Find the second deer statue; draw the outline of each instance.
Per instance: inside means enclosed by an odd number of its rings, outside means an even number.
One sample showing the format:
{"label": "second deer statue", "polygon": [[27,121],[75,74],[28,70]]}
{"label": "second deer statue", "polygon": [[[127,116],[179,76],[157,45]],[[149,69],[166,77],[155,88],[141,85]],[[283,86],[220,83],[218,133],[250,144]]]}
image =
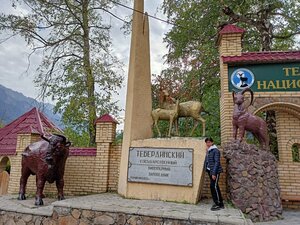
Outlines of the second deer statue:
{"label": "second deer statue", "polygon": [[153,123],[155,126],[159,135],[159,137],[161,137],[161,133],[157,124],[159,120],[168,120],[169,122],[169,128],[168,137],[171,137],[171,132],[172,126],[174,122],[177,118],[178,117],[179,105],[179,101],[177,100],[175,105],[173,109],[165,109],[157,108],[159,109],[154,109],[151,114],[153,121]]}

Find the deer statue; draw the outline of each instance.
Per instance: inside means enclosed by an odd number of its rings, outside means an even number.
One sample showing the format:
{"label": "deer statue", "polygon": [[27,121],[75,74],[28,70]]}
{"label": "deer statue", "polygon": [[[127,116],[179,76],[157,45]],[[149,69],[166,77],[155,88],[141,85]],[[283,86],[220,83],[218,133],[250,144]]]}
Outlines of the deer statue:
{"label": "deer statue", "polygon": [[[178,133],[178,119],[181,117],[192,117],[194,120],[194,126],[190,132],[190,136],[192,136],[195,130],[199,123],[200,121],[202,124],[202,135],[205,136],[205,123],[206,121],[202,118],[200,114],[203,109],[201,102],[197,101],[186,101],[188,102],[183,102],[179,103],[179,108],[178,117],[175,121],[176,132]],[[161,108],[166,109],[170,109],[174,108],[174,104],[175,100],[169,94],[167,90],[161,90],[160,95],[160,99],[159,99],[161,107]]]}
{"label": "deer statue", "polygon": [[[237,93],[233,91],[232,93],[234,105],[233,114],[232,125],[233,123],[233,137],[236,141],[238,131],[239,129],[239,140],[242,141],[245,134],[245,131],[248,131],[252,133],[258,140],[260,144],[263,149],[269,149],[269,138],[267,130],[267,125],[265,121],[263,119],[248,112],[248,108],[253,102],[253,91],[249,88],[247,88],[242,91]],[[244,95],[245,92],[250,92],[251,96],[251,98],[250,105],[246,107],[244,103],[245,102]]]}
{"label": "deer statue", "polygon": [[179,105],[179,101],[177,100],[175,105],[173,109],[161,109],[163,108],[154,109],[151,114],[153,121],[154,124],[160,137],[161,137],[161,133],[158,127],[158,121],[161,120],[169,120],[169,126],[168,137],[171,137],[171,134],[172,126],[174,122],[177,118],[178,117]]}

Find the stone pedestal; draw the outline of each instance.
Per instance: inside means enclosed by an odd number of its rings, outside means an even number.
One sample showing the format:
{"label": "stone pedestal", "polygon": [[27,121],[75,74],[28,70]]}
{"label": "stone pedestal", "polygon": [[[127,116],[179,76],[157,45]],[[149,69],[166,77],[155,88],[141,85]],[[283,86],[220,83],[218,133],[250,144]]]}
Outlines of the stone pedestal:
{"label": "stone pedestal", "polygon": [[[125,176],[126,181],[124,189],[128,191],[123,195],[128,198],[175,201],[178,202],[197,203],[201,192],[204,172],[203,171],[203,164],[205,159],[206,147],[204,140],[200,140],[195,138],[165,138],[163,139],[149,139],[132,141],[130,148],[137,148],[145,149],[138,152],[136,151],[133,153],[138,155],[138,160],[134,161],[138,164],[145,164],[140,167],[140,172],[137,172],[135,176],[143,178],[140,179],[146,179],[150,178],[158,173],[169,174],[172,178],[172,182],[177,182],[177,185],[171,184],[162,177],[157,180],[157,182],[149,183],[143,181],[139,182],[134,182],[130,181],[130,172]],[[181,152],[179,157],[176,156],[177,151],[185,152],[184,157],[188,158],[188,168],[179,166],[183,156]],[[189,175],[191,176],[190,183],[183,184],[181,181],[186,180],[186,176],[184,172],[185,169],[190,169]],[[132,161],[130,163],[130,153],[127,161],[126,168],[131,167]],[[158,149],[159,154],[154,154],[153,149]],[[170,150],[169,154],[164,154],[164,151],[167,151]],[[178,167],[176,169],[174,175],[174,167]],[[163,161],[162,166],[160,161]],[[171,155],[173,151],[175,154]],[[159,181],[166,181],[164,183]]]}
{"label": "stone pedestal", "polygon": [[227,159],[227,174],[228,196],[237,208],[238,207],[244,213],[250,217],[252,221],[266,221],[280,218],[282,213],[282,208],[280,196],[280,192],[278,175],[276,158],[271,152],[262,150],[252,144],[240,143],[237,140],[226,144],[223,149],[225,158]]}

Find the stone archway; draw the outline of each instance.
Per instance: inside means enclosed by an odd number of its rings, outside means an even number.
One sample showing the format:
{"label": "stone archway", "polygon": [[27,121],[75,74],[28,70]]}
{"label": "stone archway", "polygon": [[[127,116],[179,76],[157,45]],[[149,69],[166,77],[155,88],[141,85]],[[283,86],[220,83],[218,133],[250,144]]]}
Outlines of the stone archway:
{"label": "stone archway", "polygon": [[3,195],[7,194],[8,190],[9,180],[9,175],[10,169],[8,168],[10,164],[10,160],[9,158],[5,156],[0,161],[0,196]]}

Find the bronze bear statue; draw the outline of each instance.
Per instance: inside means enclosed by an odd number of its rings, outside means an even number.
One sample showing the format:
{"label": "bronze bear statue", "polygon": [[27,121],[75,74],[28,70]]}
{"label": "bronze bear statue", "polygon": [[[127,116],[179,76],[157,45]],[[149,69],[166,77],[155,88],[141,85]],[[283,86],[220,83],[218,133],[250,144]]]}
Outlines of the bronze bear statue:
{"label": "bronze bear statue", "polygon": [[37,188],[35,200],[35,205],[43,205],[43,201],[42,198],[44,197],[43,192],[44,187],[46,180],[50,183],[56,181],[56,185],[58,192],[58,200],[64,200],[63,186],[64,188],[64,175],[65,165],[67,158],[69,154],[69,147],[71,144],[63,135],[55,134],[48,139],[42,135],[41,137],[43,140],[33,143],[26,147],[26,148],[22,154],[22,168],[21,173],[19,194],[18,199],[21,200],[26,200],[25,193],[27,180],[30,175],[36,175],[36,186]]}

